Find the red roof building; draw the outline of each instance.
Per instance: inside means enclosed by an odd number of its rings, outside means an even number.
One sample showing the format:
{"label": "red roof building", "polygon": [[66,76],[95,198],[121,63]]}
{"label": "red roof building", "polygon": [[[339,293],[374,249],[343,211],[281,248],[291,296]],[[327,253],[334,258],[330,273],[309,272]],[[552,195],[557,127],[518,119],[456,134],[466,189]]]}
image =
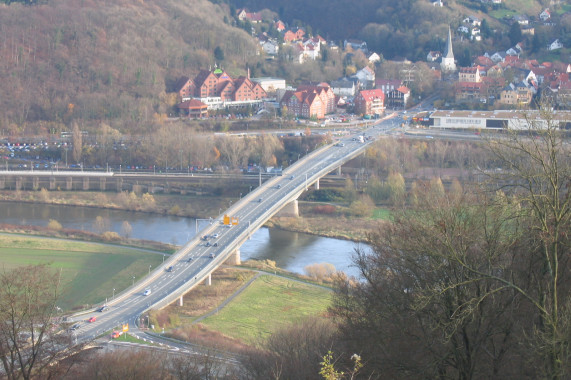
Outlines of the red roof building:
{"label": "red roof building", "polygon": [[208,116],[207,105],[196,99],[191,99],[181,103],[177,107],[179,108],[180,112],[187,116],[191,118],[202,118]]}
{"label": "red roof building", "polygon": [[384,113],[385,109],[385,95],[382,89],[375,89],[373,90],[363,90],[356,96],[354,100],[355,108],[355,112],[359,114],[366,115],[380,115]]}

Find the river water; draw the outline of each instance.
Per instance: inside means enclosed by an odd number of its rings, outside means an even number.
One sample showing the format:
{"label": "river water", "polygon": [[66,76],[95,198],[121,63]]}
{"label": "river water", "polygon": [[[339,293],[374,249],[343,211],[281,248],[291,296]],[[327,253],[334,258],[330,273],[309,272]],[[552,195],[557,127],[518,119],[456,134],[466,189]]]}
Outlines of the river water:
{"label": "river water", "polygon": [[[182,245],[195,235],[196,227],[196,219],[117,210],[110,210],[76,206],[33,204],[15,202],[0,202],[0,222],[19,225],[47,226],[50,219],[56,220],[65,228],[79,229],[85,231],[96,232],[95,220],[100,215],[107,225],[106,229],[120,234],[123,222],[127,221],[132,227],[131,237],[178,245]],[[329,263],[334,265],[336,269],[357,277],[357,270],[352,265],[351,256],[358,245],[354,242],[274,229],[262,228],[253,234],[251,239],[245,242],[240,248],[242,260],[255,259],[269,259],[275,261],[278,267],[297,273],[304,273],[304,266],[316,263]],[[204,222],[199,220],[199,229],[205,227]]]}

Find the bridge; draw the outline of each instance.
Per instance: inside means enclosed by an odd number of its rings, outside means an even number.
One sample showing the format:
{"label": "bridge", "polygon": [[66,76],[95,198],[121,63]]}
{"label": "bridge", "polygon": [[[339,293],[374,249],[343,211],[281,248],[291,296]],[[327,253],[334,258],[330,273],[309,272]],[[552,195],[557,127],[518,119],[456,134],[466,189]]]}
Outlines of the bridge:
{"label": "bridge", "polygon": [[[212,272],[226,262],[240,264],[240,246],[259,228],[269,219],[279,211],[283,209],[293,214],[297,214],[297,198],[311,186],[319,187],[319,179],[338,168],[346,162],[363,153],[369,143],[376,137],[399,125],[399,121],[388,119],[379,122],[359,135],[365,135],[371,140],[359,141],[358,135],[348,136],[308,154],[284,171],[283,175],[274,177],[244,197],[227,210],[225,214],[238,218],[238,224],[228,226],[223,223],[222,217],[209,220],[209,224],[167,260],[162,267],[157,268],[147,277],[111,300],[106,311],[100,312],[94,310],[68,317],[69,322],[78,323],[73,333],[77,341],[89,341],[117,326],[124,324],[136,325],[140,315],[148,309],[158,309],[178,300],[179,304],[183,304],[183,295],[196,286],[204,282],[210,286]],[[91,324],[85,321],[92,317],[97,317]],[[209,236],[208,240],[203,240],[202,236]]]}

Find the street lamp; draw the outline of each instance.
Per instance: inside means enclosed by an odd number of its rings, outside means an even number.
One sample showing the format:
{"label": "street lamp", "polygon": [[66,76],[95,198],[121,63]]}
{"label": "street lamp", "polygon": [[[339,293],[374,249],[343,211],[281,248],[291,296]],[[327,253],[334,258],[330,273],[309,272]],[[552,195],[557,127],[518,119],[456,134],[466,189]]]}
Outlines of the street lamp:
{"label": "street lamp", "polygon": [[150,273],[152,265],[149,265],[149,276],[150,274]]}
{"label": "street lamp", "polygon": [[135,276],[132,276],[132,286],[134,286],[134,284]]}
{"label": "street lamp", "polygon": [[116,288],[113,288],[113,292],[112,299],[114,299],[115,289]]}
{"label": "street lamp", "polygon": [[240,200],[242,196],[242,193],[240,193]]}

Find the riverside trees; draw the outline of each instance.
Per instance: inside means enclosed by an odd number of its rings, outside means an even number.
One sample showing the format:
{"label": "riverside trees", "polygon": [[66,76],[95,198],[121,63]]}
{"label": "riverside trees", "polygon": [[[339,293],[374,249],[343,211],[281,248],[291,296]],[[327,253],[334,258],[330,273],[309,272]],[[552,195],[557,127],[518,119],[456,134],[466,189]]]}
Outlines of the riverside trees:
{"label": "riverside trees", "polygon": [[443,192],[441,187],[431,184],[418,185],[415,197],[415,206],[396,213],[394,223],[370,236],[371,251],[357,250],[355,260],[363,277],[363,282],[340,281],[332,310],[341,322],[341,330],[351,352],[361,353],[368,372],[393,378],[425,377],[470,379],[475,378],[541,377],[559,379],[569,376],[570,298],[570,255],[569,238],[570,216],[569,194],[571,186],[570,149],[549,112],[542,111],[541,120],[529,120],[529,128],[523,133],[509,135],[486,144],[502,171],[495,171],[491,182],[479,189]]}

